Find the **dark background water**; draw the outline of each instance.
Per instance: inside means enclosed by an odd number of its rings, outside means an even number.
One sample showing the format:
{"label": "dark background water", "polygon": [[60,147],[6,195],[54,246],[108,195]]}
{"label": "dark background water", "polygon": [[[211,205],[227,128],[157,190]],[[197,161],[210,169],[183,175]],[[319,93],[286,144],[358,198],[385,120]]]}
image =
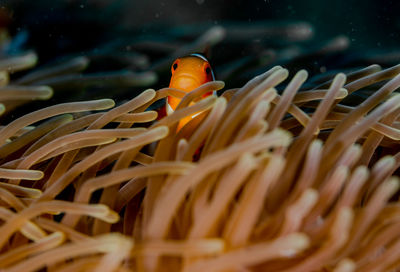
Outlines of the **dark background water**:
{"label": "dark background water", "polygon": [[[314,27],[316,39],[322,40],[338,35],[343,34],[347,36],[351,42],[351,46],[358,49],[391,47],[397,47],[400,40],[399,32],[400,24],[399,14],[400,8],[400,1],[374,0],[365,1],[357,0],[324,1],[310,0],[303,1],[251,0],[247,1],[231,0],[180,0],[158,1],[154,0],[138,1],[123,0],[69,1],[38,0],[34,1],[20,0],[0,1],[12,14],[11,32],[15,33],[19,31],[28,30],[29,34],[28,45],[35,48],[45,59],[63,53],[91,48],[107,41],[138,32],[146,32],[156,27],[169,27],[178,25],[196,23],[210,23],[217,24],[228,20],[232,21],[237,20],[243,22],[250,28],[256,21],[265,20],[275,21],[298,20],[308,22]],[[164,34],[161,28],[159,34]]]}

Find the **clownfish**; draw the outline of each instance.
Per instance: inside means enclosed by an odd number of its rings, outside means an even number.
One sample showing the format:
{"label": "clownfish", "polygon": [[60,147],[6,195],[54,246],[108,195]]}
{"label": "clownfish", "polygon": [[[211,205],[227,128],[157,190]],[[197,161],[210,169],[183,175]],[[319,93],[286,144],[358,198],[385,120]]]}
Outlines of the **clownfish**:
{"label": "clownfish", "polygon": [[[208,60],[204,56],[200,54],[195,53],[184,57],[176,59],[173,63],[171,67],[171,78],[170,82],[169,87],[184,91],[188,93],[199,87],[203,84],[215,80],[214,74],[210,64]],[[176,97],[168,96],[166,99],[166,107],[165,105],[166,114],[168,115],[175,111],[181,99]],[[194,116],[182,119],[178,126],[178,130],[182,127],[194,117]],[[209,92],[202,97],[206,97],[213,94],[213,92]]]}

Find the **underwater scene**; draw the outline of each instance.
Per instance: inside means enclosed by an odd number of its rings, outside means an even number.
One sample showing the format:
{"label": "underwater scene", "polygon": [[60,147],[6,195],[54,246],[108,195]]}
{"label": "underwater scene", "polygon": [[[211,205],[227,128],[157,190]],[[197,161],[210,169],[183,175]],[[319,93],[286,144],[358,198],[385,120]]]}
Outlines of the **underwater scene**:
{"label": "underwater scene", "polygon": [[1,0],[0,5],[0,272],[72,272],[79,271],[120,272],[385,272],[400,272],[400,16],[400,1],[232,0],[57,0]]}

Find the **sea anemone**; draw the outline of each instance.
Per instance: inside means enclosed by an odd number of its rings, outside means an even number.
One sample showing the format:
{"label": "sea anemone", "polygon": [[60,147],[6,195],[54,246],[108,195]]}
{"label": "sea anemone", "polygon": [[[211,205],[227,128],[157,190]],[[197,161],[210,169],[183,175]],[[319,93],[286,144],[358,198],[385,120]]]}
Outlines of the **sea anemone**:
{"label": "sea anemone", "polygon": [[[203,94],[224,88],[224,81],[208,82],[187,95],[175,89],[146,90],[136,97],[115,107],[111,99],[65,103],[43,108],[18,118],[3,126],[0,132],[0,219],[0,268],[5,271],[136,271],[384,271],[400,269],[400,240],[398,191],[399,179],[393,176],[400,164],[398,119],[400,112],[400,96],[393,93],[400,85],[400,65],[382,70],[377,64],[346,75],[342,73],[312,89],[306,88],[307,72],[301,69],[285,84],[289,72],[278,65],[251,80],[241,88],[225,90],[220,97],[213,96],[197,101]],[[156,111],[147,110],[152,104],[169,95],[183,98],[175,113],[158,120]],[[362,94],[372,89],[374,93],[355,106],[345,101],[353,94]],[[198,113],[183,129],[177,130],[179,120]]]}
{"label": "sea anemone", "polygon": [[27,86],[14,84],[10,83],[10,74],[30,68],[36,64],[37,60],[36,54],[32,52],[28,52],[20,55],[7,57],[0,60],[0,115],[11,111],[17,107],[33,100],[45,100],[51,98],[53,91],[49,86]]}

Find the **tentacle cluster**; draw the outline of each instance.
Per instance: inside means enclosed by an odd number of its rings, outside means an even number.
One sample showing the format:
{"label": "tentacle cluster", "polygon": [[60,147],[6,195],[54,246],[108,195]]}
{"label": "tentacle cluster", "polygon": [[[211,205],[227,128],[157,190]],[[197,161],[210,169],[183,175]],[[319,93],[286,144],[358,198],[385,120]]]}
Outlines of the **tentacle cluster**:
{"label": "tentacle cluster", "polygon": [[[398,66],[383,70],[374,65],[347,75],[341,74],[313,89],[304,89],[307,71],[301,70],[284,86],[289,71],[278,66],[254,78],[241,88],[227,90],[220,96],[199,100],[202,94],[225,87],[221,81],[207,83],[186,96],[180,91],[171,89],[147,90],[126,103],[117,106],[109,99],[59,104],[30,113],[2,126],[0,133],[0,268],[4,271],[35,271],[45,268],[49,271],[186,271],[384,271],[400,269],[400,207],[398,200],[399,179],[394,175],[400,165],[399,132],[400,96],[394,92],[400,85],[400,72]],[[169,95],[184,98],[175,112],[158,121],[156,111],[146,110],[151,104]],[[365,88],[374,89],[374,93],[356,106],[347,104],[346,100],[351,93],[362,92]],[[198,113],[183,129],[177,130],[179,120]]]}

